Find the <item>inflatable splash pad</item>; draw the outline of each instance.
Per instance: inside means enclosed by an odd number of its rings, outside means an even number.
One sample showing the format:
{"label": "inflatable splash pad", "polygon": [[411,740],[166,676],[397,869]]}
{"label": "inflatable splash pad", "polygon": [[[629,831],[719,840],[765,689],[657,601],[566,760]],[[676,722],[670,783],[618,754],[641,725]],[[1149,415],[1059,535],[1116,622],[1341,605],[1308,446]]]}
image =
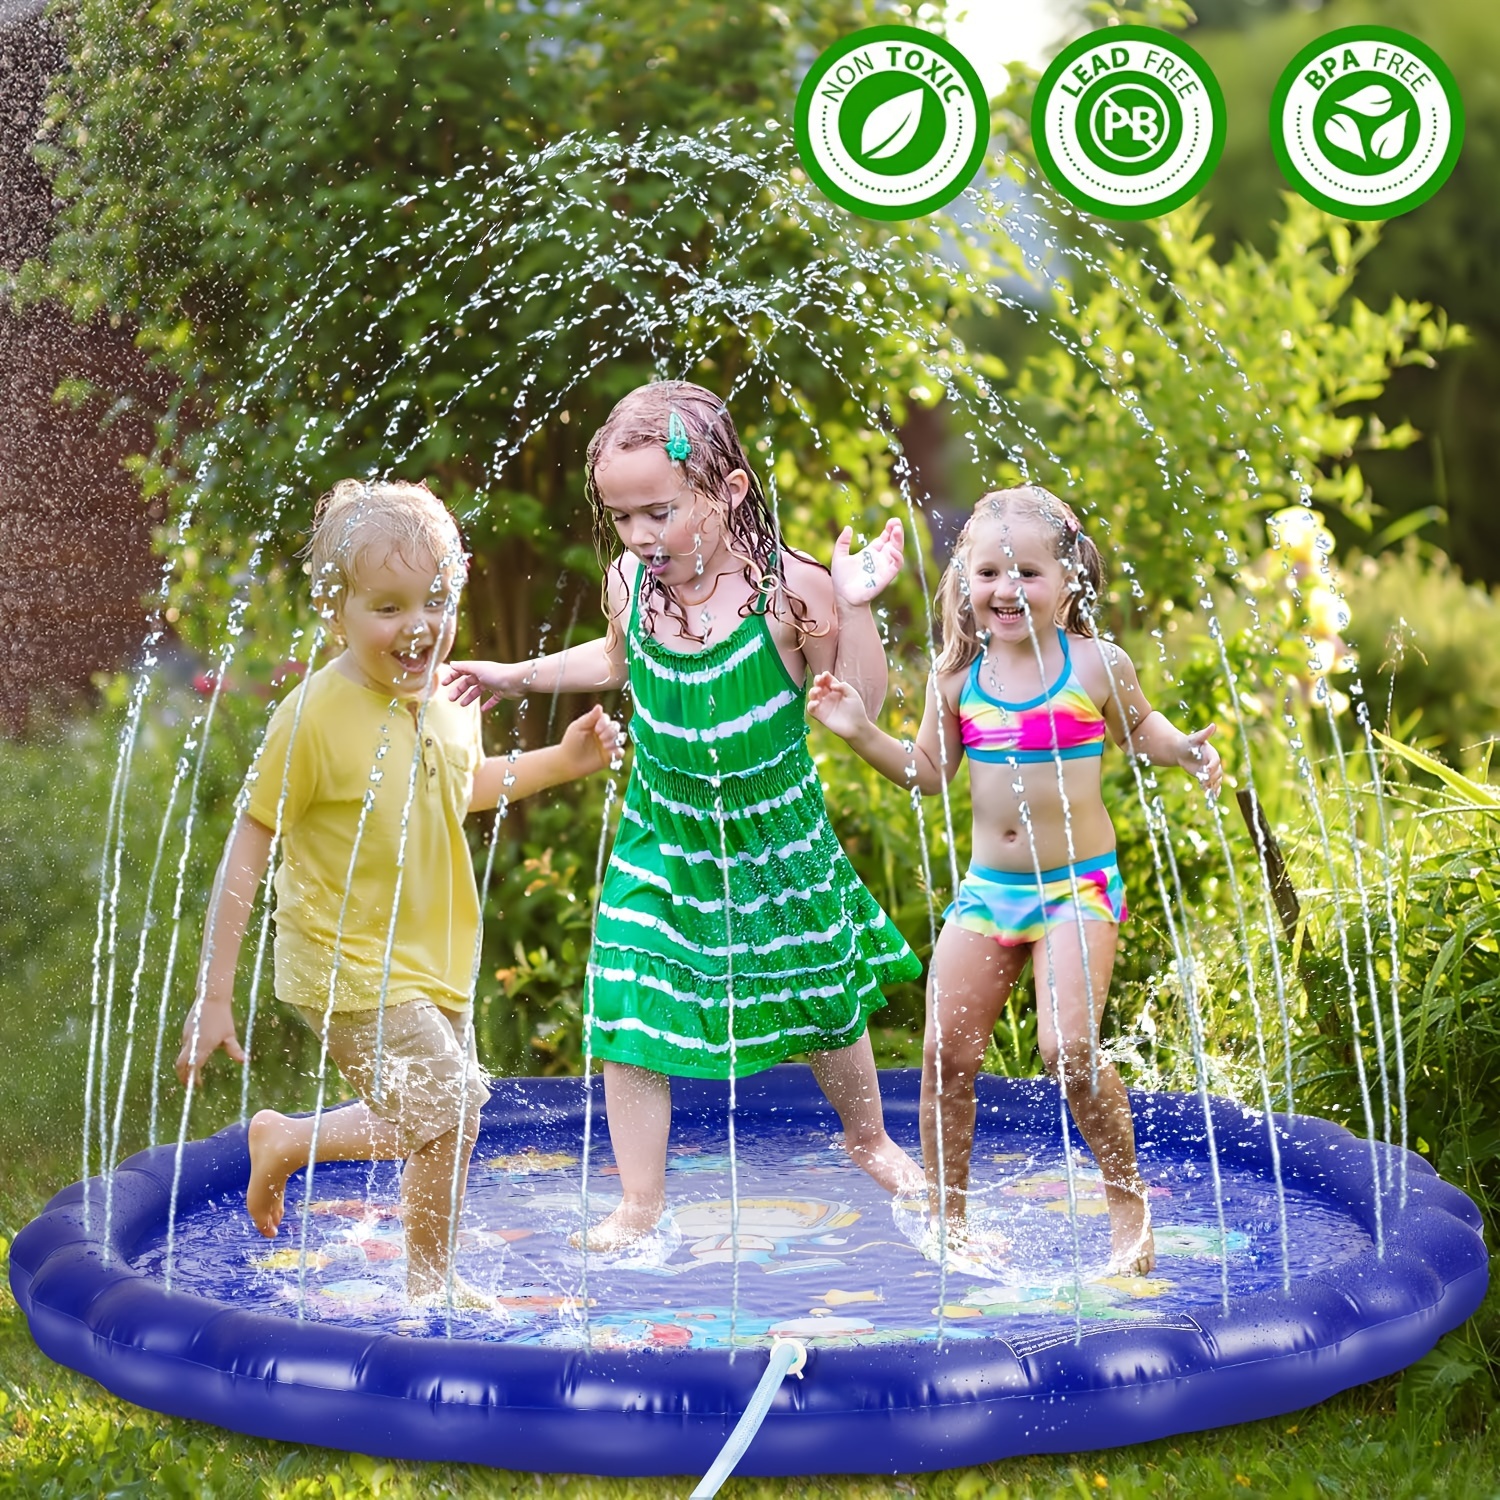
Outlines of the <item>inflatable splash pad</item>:
{"label": "inflatable splash pad", "polygon": [[[895,1205],[842,1155],[837,1121],[805,1066],[783,1066],[738,1083],[733,1193],[724,1083],[675,1079],[668,1218],[650,1243],[626,1256],[585,1258],[567,1242],[580,1223],[584,1096],[580,1079],[497,1080],[473,1160],[458,1255],[464,1277],[496,1295],[505,1315],[416,1313],[402,1299],[405,1270],[394,1164],[318,1166],[302,1244],[305,1173],[292,1178],[280,1237],[262,1240],[243,1211],[248,1158],[241,1126],[185,1147],[166,1278],[175,1147],[140,1152],[117,1170],[107,1243],[102,1180],[64,1190],[12,1245],[11,1284],[42,1351],[140,1406],[266,1437],[402,1458],[478,1462],[509,1469],[627,1475],[700,1473],[723,1446],[780,1336],[807,1344],[805,1378],[786,1381],[737,1472],[762,1475],[933,1470],[1025,1454],[1111,1447],[1295,1410],[1414,1362],[1483,1300],[1488,1272],[1477,1209],[1418,1158],[1310,1116],[1274,1116],[1283,1185],[1278,1194],[1264,1117],[1226,1100],[1210,1101],[1218,1180],[1200,1098],[1133,1092],[1136,1139],[1151,1198],[1159,1260],[1149,1277],[1107,1277],[1108,1225],[1099,1177],[1078,1137],[1065,1153],[1055,1086],[982,1075],[974,1163],[974,1243],[942,1265],[917,1251],[922,1216]],[[597,1082],[587,1186],[591,1219],[613,1206],[619,1193]],[[891,1134],[916,1153],[918,1075],[893,1071],[881,1076]]]}

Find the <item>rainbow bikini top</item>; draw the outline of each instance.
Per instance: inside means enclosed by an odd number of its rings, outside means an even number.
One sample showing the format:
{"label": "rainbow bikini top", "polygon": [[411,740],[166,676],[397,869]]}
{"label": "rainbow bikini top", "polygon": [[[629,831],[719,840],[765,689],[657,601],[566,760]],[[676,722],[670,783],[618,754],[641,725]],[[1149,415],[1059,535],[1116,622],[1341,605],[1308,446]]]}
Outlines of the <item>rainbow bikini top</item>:
{"label": "rainbow bikini top", "polygon": [[1104,716],[1084,690],[1074,671],[1066,633],[1060,627],[1057,632],[1063,653],[1062,670],[1053,686],[1039,697],[1020,703],[1009,703],[990,695],[979,683],[983,656],[976,658],[960,692],[958,711],[962,744],[972,761],[1014,764],[1073,759],[1102,755],[1106,726]]}

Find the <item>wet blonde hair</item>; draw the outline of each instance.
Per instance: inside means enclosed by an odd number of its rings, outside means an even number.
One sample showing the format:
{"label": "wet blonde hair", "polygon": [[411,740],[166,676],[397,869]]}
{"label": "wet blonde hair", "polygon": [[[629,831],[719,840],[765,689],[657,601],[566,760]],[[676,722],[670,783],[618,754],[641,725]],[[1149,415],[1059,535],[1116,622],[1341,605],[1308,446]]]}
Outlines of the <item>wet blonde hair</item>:
{"label": "wet blonde hair", "polygon": [[306,551],[315,607],[327,617],[336,613],[366,556],[380,548],[386,556],[394,551],[414,567],[429,558],[438,571],[447,572],[457,588],[467,579],[467,560],[456,521],[425,483],[397,479],[369,481],[344,478],[317,502],[311,537]]}
{"label": "wet blonde hair", "polygon": [[974,617],[967,574],[975,524],[992,520],[1010,521],[1031,518],[1044,522],[1054,535],[1055,555],[1062,564],[1071,594],[1064,625],[1069,632],[1086,636],[1096,635],[1094,612],[1104,584],[1103,560],[1095,544],[1085,535],[1071,507],[1043,487],[1029,484],[987,494],[981,498],[956,540],[953,552],[938,588],[936,606],[943,644],[935,670],[944,673],[963,669],[985,651]]}
{"label": "wet blonde hair", "polygon": [[[666,453],[673,415],[679,419],[691,450],[686,459],[668,456],[692,490],[706,499],[722,525],[727,546],[754,590],[774,602],[781,601],[799,638],[825,633],[827,626],[814,627],[806,602],[787,586],[785,567],[786,548],[759,480],[723,401],[707,389],[687,381],[663,380],[638,387],[622,398],[590,440],[587,451],[585,477],[597,551],[606,573],[605,604],[608,611],[608,568],[618,565],[619,539],[597,488],[597,470],[611,454],[658,446]],[[641,603],[647,626],[656,608],[677,619],[684,638],[701,641],[690,629],[682,606],[664,585],[650,575],[641,580]],[[736,468],[746,475],[749,487],[743,501],[731,508],[727,500],[728,480]],[[754,606],[755,593],[740,610],[742,616]]]}

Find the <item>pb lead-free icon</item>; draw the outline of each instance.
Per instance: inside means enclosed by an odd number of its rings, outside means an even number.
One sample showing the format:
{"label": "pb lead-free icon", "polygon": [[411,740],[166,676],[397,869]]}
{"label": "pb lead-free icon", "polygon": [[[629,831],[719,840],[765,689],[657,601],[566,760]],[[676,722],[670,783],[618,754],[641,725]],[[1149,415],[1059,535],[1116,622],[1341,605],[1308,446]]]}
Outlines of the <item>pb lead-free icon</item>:
{"label": "pb lead-free icon", "polygon": [[1385,27],[1362,25],[1332,31],[1295,55],[1276,85],[1271,108],[1271,139],[1281,171],[1300,195],[1333,214],[1360,220],[1386,219],[1415,208],[1436,192],[1450,174],[1461,150],[1463,131],[1462,101],[1453,75],[1433,50],[1415,37]]}
{"label": "pb lead-free icon", "polygon": [[1042,168],[1053,186],[1072,202],[1107,218],[1137,220],[1161,215],[1181,205],[1200,190],[1217,165],[1225,139],[1225,107],[1218,81],[1202,58],[1181,40],[1146,26],[1119,26],[1102,29],[1067,46],[1051,63],[1037,87],[1031,118],[1033,143]]}
{"label": "pb lead-free icon", "polygon": [[987,98],[974,67],[948,41],[912,27],[893,25],[861,29],[821,53],[798,90],[794,139],[811,180],[833,201],[861,216],[882,220],[912,219],[942,207],[967,187],[981,165],[988,142],[990,117]]}

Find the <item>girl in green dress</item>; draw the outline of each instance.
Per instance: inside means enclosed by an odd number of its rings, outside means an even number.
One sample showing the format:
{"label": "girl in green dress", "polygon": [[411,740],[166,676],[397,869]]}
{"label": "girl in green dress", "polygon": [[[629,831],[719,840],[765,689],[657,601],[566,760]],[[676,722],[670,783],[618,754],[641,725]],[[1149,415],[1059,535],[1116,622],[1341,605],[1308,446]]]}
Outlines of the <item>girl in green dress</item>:
{"label": "girl in green dress", "polygon": [[851,683],[873,716],[884,700],[887,666],[870,604],[902,567],[902,531],[895,519],[865,550],[851,555],[849,527],[836,540],[831,570],[784,546],[729,414],[712,393],[682,381],[641,386],[621,400],[588,446],[587,484],[601,545],[616,553],[605,569],[606,637],[524,664],[454,663],[448,677],[458,701],[630,686],[635,754],[617,837],[602,888],[586,993],[585,1045],[602,1061],[608,1122],[624,1195],[620,1207],[586,1236],[590,1250],[622,1249],[655,1229],[665,1207],[665,1165],[670,1119],[670,1076],[742,1077],[803,1053],[840,1117],[850,1157],[889,1191],[920,1189],[922,1172],[886,1134],[867,1023],[885,985],[918,977],[921,964],[854,872],[829,825],[820,780],[806,748],[805,688],[811,675],[826,670]]}

